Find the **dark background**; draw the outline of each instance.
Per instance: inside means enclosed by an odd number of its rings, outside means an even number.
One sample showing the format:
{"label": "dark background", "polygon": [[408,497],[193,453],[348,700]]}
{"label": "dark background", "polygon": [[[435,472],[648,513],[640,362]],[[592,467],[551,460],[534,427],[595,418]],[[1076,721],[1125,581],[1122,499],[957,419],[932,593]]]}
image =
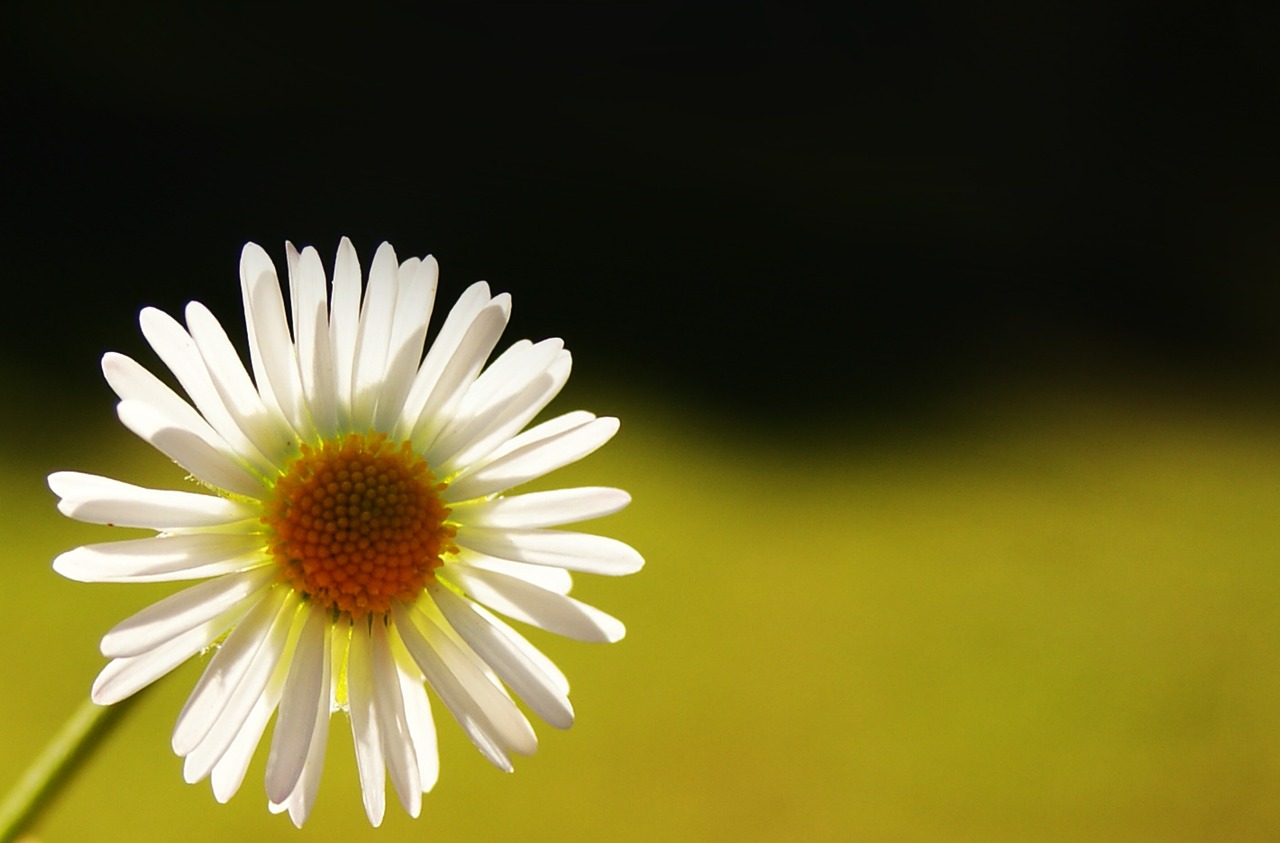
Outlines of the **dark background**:
{"label": "dark background", "polygon": [[1280,316],[1280,6],[1224,3],[1193,7],[1132,0],[1098,5],[862,3],[835,10],[787,2],[450,4],[429,12],[380,14],[360,5],[341,14],[235,5],[15,3],[5,12],[1,155],[6,220],[0,237],[8,315],[2,348],[10,364],[67,388],[98,382],[95,359],[109,347],[145,356],[134,319],[139,306],[205,301],[236,331],[238,248],[254,239],[283,266],[283,240],[315,245],[329,264],[339,236],[351,235],[366,265],[378,241],[391,240],[402,258],[433,252],[441,261],[444,300],[480,277],[515,297],[512,337],[564,335],[588,381],[628,382],[764,423],[849,413],[910,415],[980,385],[1094,376],[1198,388],[1222,384],[1274,398]]}

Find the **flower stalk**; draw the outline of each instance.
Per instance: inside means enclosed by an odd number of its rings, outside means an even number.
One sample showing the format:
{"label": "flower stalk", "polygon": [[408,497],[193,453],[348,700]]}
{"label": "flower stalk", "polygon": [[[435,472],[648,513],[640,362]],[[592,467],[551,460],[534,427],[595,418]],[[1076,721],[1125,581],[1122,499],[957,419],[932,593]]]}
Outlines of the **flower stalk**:
{"label": "flower stalk", "polygon": [[42,810],[55,799],[60,790],[75,774],[94,749],[121,720],[124,713],[133,706],[140,695],[111,706],[100,706],[86,698],[20,777],[0,805],[0,843],[9,843],[18,839]]}

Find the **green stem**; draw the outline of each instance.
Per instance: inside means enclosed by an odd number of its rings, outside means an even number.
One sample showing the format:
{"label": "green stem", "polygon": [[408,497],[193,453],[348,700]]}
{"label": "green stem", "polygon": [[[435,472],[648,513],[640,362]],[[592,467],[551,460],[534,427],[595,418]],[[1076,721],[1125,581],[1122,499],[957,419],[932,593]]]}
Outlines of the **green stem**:
{"label": "green stem", "polygon": [[86,699],[68,720],[22,775],[0,805],[0,843],[11,843],[25,830],[41,809],[47,805],[73,776],[81,764],[120,719],[125,709],[129,708],[139,695],[112,706],[99,706]]}

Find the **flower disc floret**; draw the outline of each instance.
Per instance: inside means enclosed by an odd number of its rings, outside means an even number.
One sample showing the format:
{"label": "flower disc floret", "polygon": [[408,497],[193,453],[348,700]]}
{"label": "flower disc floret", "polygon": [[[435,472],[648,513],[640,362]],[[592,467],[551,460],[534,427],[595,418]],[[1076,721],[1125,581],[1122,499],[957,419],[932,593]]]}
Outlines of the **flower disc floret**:
{"label": "flower disc floret", "polygon": [[450,512],[439,497],[447,484],[437,481],[426,462],[406,441],[396,445],[388,442],[385,434],[351,434],[316,447],[305,445],[276,482],[262,519],[270,534],[268,546],[286,581],[309,600],[355,618],[388,612],[394,600],[410,603],[418,598],[447,553],[456,552],[453,542],[456,529],[446,522]]}

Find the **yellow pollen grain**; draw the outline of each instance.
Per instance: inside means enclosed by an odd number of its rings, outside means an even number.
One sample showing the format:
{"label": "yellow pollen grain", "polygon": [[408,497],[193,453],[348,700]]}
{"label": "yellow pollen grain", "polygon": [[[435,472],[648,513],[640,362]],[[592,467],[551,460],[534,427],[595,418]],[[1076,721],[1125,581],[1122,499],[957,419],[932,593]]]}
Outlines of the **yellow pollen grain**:
{"label": "yellow pollen grain", "polygon": [[280,567],[282,578],[308,598],[355,618],[390,611],[392,600],[413,601],[433,578],[442,556],[457,550],[453,543],[456,530],[445,522],[450,511],[439,498],[447,484],[435,480],[425,460],[413,451],[409,443],[388,444],[385,434],[351,435],[316,446],[305,445],[277,481],[262,520],[269,530],[268,547]]}

